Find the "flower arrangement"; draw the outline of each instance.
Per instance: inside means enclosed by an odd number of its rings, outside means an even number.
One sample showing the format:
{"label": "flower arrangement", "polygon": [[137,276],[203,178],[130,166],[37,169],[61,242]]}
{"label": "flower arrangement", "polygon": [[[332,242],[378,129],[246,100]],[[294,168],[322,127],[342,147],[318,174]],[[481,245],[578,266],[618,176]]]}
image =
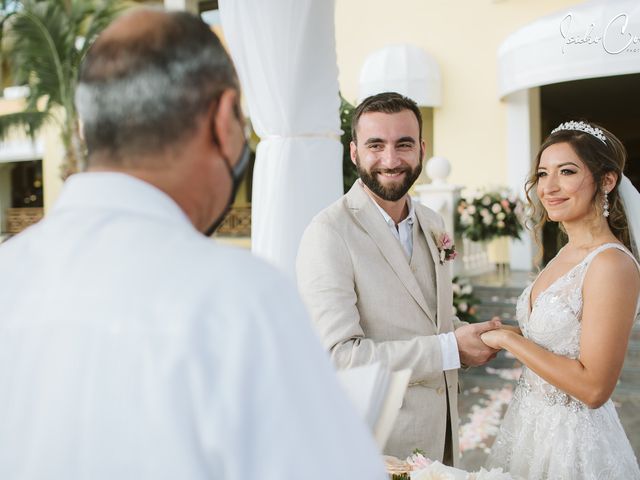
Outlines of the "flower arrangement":
{"label": "flower arrangement", "polygon": [[457,316],[460,320],[472,323],[477,323],[479,320],[476,315],[477,309],[477,305],[481,303],[479,299],[473,295],[473,287],[467,279],[461,279],[458,277],[454,277],[452,281],[453,299],[453,314]]}
{"label": "flower arrangement", "polygon": [[423,453],[419,450],[415,450],[413,454],[403,461],[395,457],[385,456],[384,458],[387,470],[392,480],[513,480],[511,476],[500,469],[493,469],[488,471],[483,468],[477,472],[468,472],[455,468],[446,466],[437,461],[433,461],[425,457]]}
{"label": "flower arrangement", "polygon": [[447,232],[433,232],[433,234],[439,254],[439,261],[442,266],[446,261],[451,261],[455,259],[457,255],[456,249],[452,239]]}
{"label": "flower arrangement", "polygon": [[506,237],[519,238],[523,228],[522,220],[524,209],[522,201],[515,196],[507,193],[494,191],[468,198],[463,198],[458,202],[456,214],[456,230],[466,237],[473,241],[487,241],[499,237]]}

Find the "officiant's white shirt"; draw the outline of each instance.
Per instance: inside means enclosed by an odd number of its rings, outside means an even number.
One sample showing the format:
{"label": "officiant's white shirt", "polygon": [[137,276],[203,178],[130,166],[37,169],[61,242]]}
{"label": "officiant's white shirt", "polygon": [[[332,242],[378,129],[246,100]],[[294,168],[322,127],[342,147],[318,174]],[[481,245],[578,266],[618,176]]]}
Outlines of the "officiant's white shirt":
{"label": "officiant's white shirt", "polygon": [[69,179],[54,210],[37,225],[0,246],[0,479],[155,479],[381,479],[386,478],[376,447],[337,383],[329,362],[292,287],[275,271],[246,252],[218,245],[196,232],[182,210],[163,192],[128,175],[112,173],[77,174]]}

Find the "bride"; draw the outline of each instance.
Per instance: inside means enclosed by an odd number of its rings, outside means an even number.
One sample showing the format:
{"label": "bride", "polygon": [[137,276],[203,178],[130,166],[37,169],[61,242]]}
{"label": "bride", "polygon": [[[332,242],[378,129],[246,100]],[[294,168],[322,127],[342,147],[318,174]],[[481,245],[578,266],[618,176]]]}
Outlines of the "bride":
{"label": "bride", "polygon": [[[581,122],[566,122],[555,129],[541,147],[532,176],[527,183],[527,197],[539,214],[538,231],[547,220],[561,223],[569,241],[519,298],[517,306],[518,328],[505,328],[484,333],[481,338],[489,347],[507,349],[525,366],[489,457],[489,467],[501,467],[512,474],[528,479],[640,479],[638,463],[610,398],[621,371],[630,334],[637,313],[640,288],[640,266],[629,249],[639,243],[637,224],[640,220],[638,194],[623,174],[626,152],[621,142],[606,129]],[[532,202],[530,194],[534,188],[538,200]],[[629,230],[627,219],[634,225]]]}

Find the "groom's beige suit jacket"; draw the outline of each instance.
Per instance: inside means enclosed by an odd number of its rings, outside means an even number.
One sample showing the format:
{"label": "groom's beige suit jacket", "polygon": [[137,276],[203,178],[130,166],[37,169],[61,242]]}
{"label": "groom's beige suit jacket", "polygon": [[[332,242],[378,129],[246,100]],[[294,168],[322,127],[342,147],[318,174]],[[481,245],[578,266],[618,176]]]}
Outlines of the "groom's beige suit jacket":
{"label": "groom's beige suit jacket", "polygon": [[440,264],[434,233],[444,231],[442,218],[432,210],[415,202],[416,221],[413,226],[413,256],[408,260],[400,243],[393,235],[377,207],[357,181],[348,193],[315,217],[304,233],[297,256],[297,279],[300,292],[324,344],[337,368],[344,369],[380,361],[390,366],[392,370],[412,369],[411,381],[395,426],[384,452],[402,459],[420,447],[430,459],[442,460],[445,444],[448,398],[451,426],[453,459],[458,460],[458,415],[457,410],[458,370],[443,371],[441,347],[436,334],[453,331],[461,323],[452,313],[452,286],[449,264]]}

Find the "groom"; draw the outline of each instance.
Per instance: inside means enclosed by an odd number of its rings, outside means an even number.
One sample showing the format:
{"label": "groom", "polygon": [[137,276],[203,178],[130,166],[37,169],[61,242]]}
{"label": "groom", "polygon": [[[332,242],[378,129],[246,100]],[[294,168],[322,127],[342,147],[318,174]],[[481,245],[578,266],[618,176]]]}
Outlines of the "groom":
{"label": "groom", "polygon": [[297,257],[297,275],[299,288],[323,341],[337,367],[341,369],[382,361],[393,370],[411,368],[412,376],[396,424],[384,452],[404,459],[416,448],[422,449],[429,458],[454,466],[458,460],[457,407],[458,367],[484,364],[496,353],[480,340],[480,333],[499,327],[497,320],[469,326],[452,315],[451,273],[447,260],[441,261],[443,219],[435,212],[411,200],[407,192],[421,172],[424,143],[421,136],[422,118],[416,103],[396,93],[382,93],[365,99],[355,110],[352,122],[351,158],[357,168],[360,178],[346,195],[315,217],[304,233]]}

